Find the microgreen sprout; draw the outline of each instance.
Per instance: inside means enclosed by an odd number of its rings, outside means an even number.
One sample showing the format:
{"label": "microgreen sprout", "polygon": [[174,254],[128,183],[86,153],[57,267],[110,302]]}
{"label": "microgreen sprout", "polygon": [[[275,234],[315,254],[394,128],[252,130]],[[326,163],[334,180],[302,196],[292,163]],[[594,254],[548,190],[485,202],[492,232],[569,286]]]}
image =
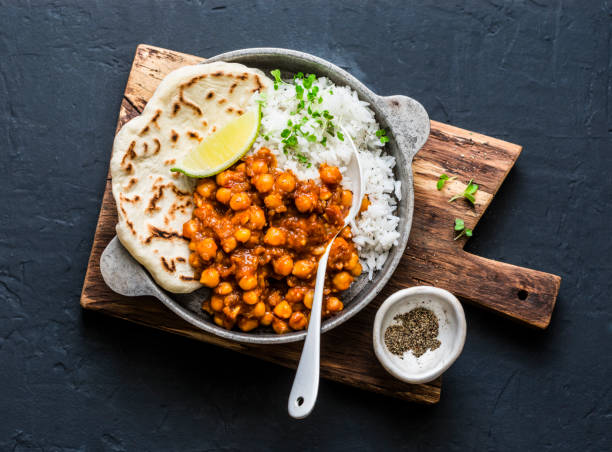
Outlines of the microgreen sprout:
{"label": "microgreen sprout", "polygon": [[465,197],[473,206],[475,203],[475,199],[474,195],[479,187],[478,185],[473,182],[473,179],[471,179],[465,189],[463,193],[455,195],[449,199],[449,202],[452,202],[459,198]]}
{"label": "microgreen sprout", "polygon": [[281,73],[279,69],[276,69],[271,71],[271,74],[274,78],[275,79],[274,84],[274,89],[277,90],[278,90],[278,86],[283,83],[284,83],[281,78]]}
{"label": "microgreen sprout", "polygon": [[443,174],[440,175],[438,180],[437,183],[437,190],[442,190],[444,186],[446,181],[448,181],[456,179],[456,176],[449,177],[449,176],[443,173]]}
{"label": "microgreen sprout", "polygon": [[385,144],[385,143],[389,142],[389,139],[387,135],[386,137],[386,131],[385,129],[381,129],[376,131],[376,135],[379,139],[381,143]]}
{"label": "microgreen sprout", "polygon": [[456,218],[455,221],[454,230],[459,233],[459,234],[455,236],[453,240],[457,240],[458,239],[462,236],[464,235],[468,237],[472,237],[472,229],[465,228],[465,221],[459,218]]}

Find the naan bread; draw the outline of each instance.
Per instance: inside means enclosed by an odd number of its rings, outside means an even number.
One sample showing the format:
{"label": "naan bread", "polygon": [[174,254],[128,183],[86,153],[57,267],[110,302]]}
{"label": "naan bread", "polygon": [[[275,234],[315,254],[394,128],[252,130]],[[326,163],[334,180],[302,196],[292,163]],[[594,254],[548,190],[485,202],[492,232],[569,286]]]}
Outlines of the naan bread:
{"label": "naan bread", "polygon": [[254,105],[255,95],[268,89],[272,82],[260,71],[235,63],[217,62],[206,64],[184,67],[169,74],[160,84],[141,115],[125,124],[115,138],[111,162],[112,190],[117,206],[119,221],[116,230],[120,241],[136,260],[145,266],[158,284],[169,292],[186,293],[195,290],[201,286],[188,262],[189,253],[188,242],[182,235],[182,225],[191,218],[194,207],[191,199],[197,180],[170,171],[171,167],[202,140]]}

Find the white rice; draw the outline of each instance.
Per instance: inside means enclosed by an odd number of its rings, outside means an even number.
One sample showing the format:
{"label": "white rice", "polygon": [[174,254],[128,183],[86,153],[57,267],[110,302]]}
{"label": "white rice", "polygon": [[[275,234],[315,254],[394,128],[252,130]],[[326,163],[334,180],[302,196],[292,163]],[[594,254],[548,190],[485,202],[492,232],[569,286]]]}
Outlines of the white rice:
{"label": "white rice", "polygon": [[[325,78],[319,78],[311,85],[319,87],[318,95],[323,98],[321,103],[314,102],[313,110],[321,111],[328,110],[334,117],[332,122],[351,136],[358,151],[363,174],[365,191],[371,203],[368,209],[359,216],[352,228],[355,243],[364,269],[372,280],[373,272],[382,268],[392,247],[397,245],[399,218],[394,215],[398,202],[401,198],[401,182],[394,180],[393,169],[396,163],[394,157],[384,153],[384,146],[376,135],[379,126],[368,103],[359,100],[356,92],[347,87],[337,86]],[[280,168],[293,171],[298,178],[319,180],[318,167],[322,163],[338,166],[344,177],[343,185],[349,186],[345,173],[352,151],[348,142],[326,134],[327,141],[325,146],[319,143],[324,133],[321,126],[314,121],[305,109],[294,115],[289,114],[296,111],[299,101],[293,84],[280,84],[277,91],[270,89],[263,104],[260,136],[256,140],[254,149],[266,146],[275,153]],[[288,121],[299,122],[304,118],[308,119],[300,130],[317,135],[317,142],[311,142],[300,136],[295,150],[308,158],[312,166],[299,162],[292,151],[284,154],[281,133],[287,126]]]}

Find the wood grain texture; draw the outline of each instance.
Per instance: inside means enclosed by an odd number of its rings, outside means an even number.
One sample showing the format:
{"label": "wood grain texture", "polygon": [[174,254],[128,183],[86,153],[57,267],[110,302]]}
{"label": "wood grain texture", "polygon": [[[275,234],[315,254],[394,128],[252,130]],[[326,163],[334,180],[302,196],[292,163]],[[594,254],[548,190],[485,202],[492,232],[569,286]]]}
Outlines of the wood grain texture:
{"label": "wood grain texture", "polygon": [[[535,327],[544,328],[549,324],[560,284],[558,276],[485,259],[463,251],[465,238],[454,241],[452,228],[455,216],[465,219],[466,227],[474,228],[521,152],[520,146],[440,123],[432,121],[430,138],[414,159],[415,209],[411,236],[404,256],[390,282],[370,305],[349,321],[324,335],[321,353],[321,375],[326,378],[394,397],[425,403],[436,403],[440,398],[441,380],[419,385],[410,385],[397,381],[380,366],[372,350],[371,328],[377,308],[388,295],[401,288],[425,284],[445,288],[463,299]],[[108,178],[81,297],[83,307],[220,346],[292,368],[297,366],[302,344],[263,346],[237,344],[202,332],[176,316],[155,299],[147,297],[127,298],[114,293],[103,282],[99,268],[100,255],[115,233],[116,211]],[[118,129],[143,109],[159,83],[167,73],[182,66],[201,62],[202,58],[141,44],[137,50],[120,111]],[[461,199],[449,204],[450,195],[461,191],[471,177],[480,185],[474,208]],[[443,172],[457,176],[456,180],[448,182],[442,192],[436,189],[436,179]]]}

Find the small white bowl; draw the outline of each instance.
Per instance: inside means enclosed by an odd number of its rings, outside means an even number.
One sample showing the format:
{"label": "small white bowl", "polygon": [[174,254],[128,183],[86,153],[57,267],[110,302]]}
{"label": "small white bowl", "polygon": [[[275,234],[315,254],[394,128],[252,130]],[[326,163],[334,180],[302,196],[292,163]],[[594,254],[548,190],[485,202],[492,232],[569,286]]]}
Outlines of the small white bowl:
{"label": "small white bowl", "polygon": [[[380,307],[375,318],[373,330],[373,341],[375,354],[384,368],[391,374],[402,381],[415,384],[428,382],[434,380],[450,367],[462,352],[466,336],[466,323],[464,311],[456,297],[446,290],[428,286],[417,286],[401,290],[390,296]],[[404,353],[403,357],[392,354],[385,345],[384,336],[387,326],[398,323],[393,319],[396,315],[406,313],[418,307],[428,308],[438,317],[439,329],[438,339],[442,344],[435,350],[428,350],[418,358],[410,351]]]}

